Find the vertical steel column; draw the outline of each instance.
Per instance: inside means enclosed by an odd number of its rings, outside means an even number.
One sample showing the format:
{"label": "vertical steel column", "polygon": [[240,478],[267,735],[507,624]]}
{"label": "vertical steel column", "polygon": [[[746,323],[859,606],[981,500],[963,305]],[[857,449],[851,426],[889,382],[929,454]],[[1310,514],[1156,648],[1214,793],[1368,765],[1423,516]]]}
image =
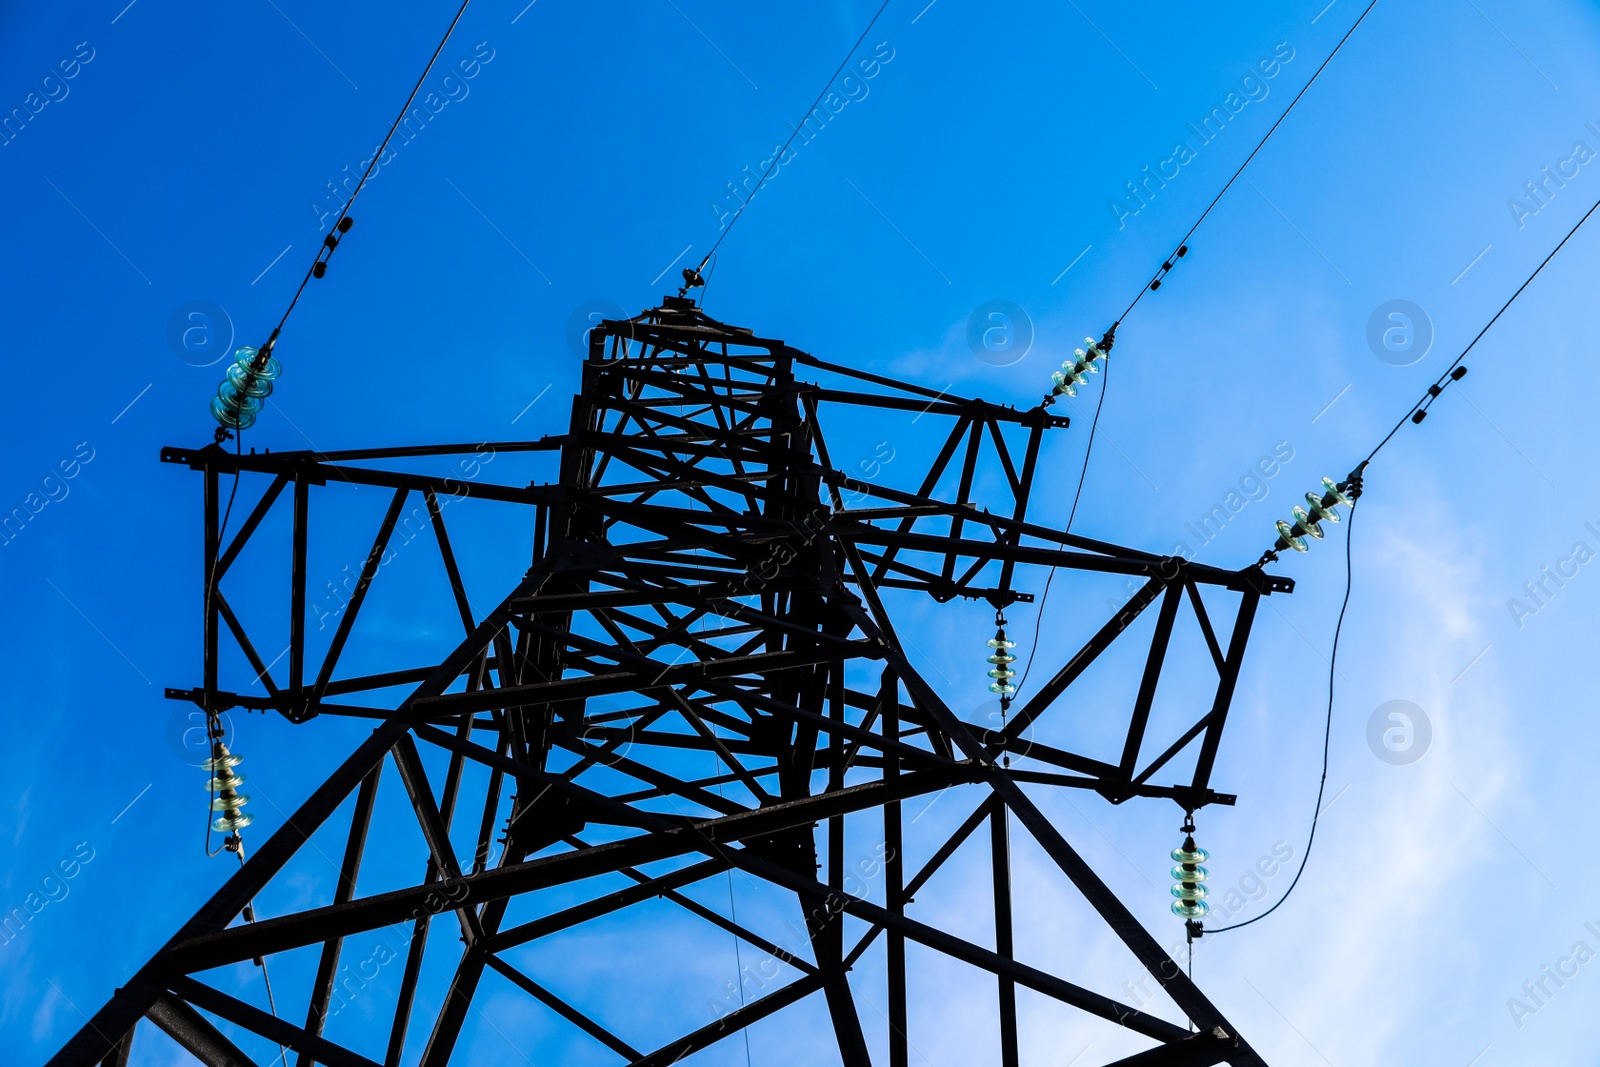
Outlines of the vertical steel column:
{"label": "vertical steel column", "polygon": [[213,708],[219,678],[218,657],[219,610],[216,603],[215,591],[215,571],[220,552],[219,537],[219,478],[216,469],[208,463],[204,469],[203,596],[203,670],[204,710],[209,713]]}
{"label": "vertical steel column", "polygon": [[290,605],[290,658],[288,687],[290,694],[291,719],[297,719],[304,714],[305,632],[306,556],[309,501],[309,484],[301,472],[297,472],[294,486]]}
{"label": "vertical steel column", "polygon": [[[889,1034],[889,1067],[909,1067],[905,935],[897,928],[892,926],[886,934]],[[885,865],[885,902],[889,911],[896,916],[905,915],[902,807],[898,799],[884,805]],[[880,693],[883,737],[888,740],[899,740],[899,683],[891,670],[883,671]],[[887,749],[883,755],[883,779],[891,789],[900,775],[899,754]]]}
{"label": "vertical steel column", "polygon": [[[991,804],[990,823],[996,941],[996,952],[1008,960],[1014,959],[1012,907],[1009,862],[1008,811],[1005,803]],[[1001,1059],[1002,1067],[1018,1067],[1018,1035],[1015,981],[1003,976],[998,978],[998,989]]]}

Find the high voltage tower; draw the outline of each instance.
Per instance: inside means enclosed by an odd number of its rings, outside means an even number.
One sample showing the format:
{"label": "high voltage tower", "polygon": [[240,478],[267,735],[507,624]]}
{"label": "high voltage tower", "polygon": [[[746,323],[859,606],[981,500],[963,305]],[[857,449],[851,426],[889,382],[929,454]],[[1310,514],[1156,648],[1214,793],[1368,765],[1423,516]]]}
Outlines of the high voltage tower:
{"label": "high voltage tower", "polygon": [[[277,712],[291,731],[321,715],[368,716],[378,726],[247,858],[222,887],[49,1062],[55,1067],[126,1064],[137,1023],[146,1019],[210,1067],[253,1063],[214,1019],[290,1051],[299,1067],[475,1063],[463,1025],[511,991],[634,1066],[676,1063],[784,1010],[829,1021],[840,1062],[866,1067],[873,1047],[905,1067],[925,1010],[998,1019],[997,1048],[981,1062],[1018,1064],[1018,986],[1151,1042],[1119,1065],[1265,1064],[1043,813],[1034,797],[1059,788],[1121,801],[1161,797],[1189,810],[1234,800],[1210,783],[1259,598],[1293,589],[1258,566],[1232,572],[1055,531],[1026,519],[1046,432],[1068,423],[1043,407],[1021,411],[839,366],[712,319],[682,295],[631,320],[607,321],[592,332],[568,433],[493,448],[559,457],[559,478],[550,484],[500,485],[402,470],[476,450],[457,445],[320,453],[165,449],[162,459],[200,471],[204,485],[204,675],[199,689],[168,692],[217,715],[231,708]],[[1038,688],[1019,694],[1002,723],[969,721],[915,664],[905,618],[918,601],[1032,602],[1016,579],[1044,568],[1122,576],[1138,588],[1064,663],[1040,653]],[[443,618],[411,619],[463,635],[442,660],[341,677],[340,661],[403,514],[423,506],[455,607]],[[1192,1030],[1093,991],[1089,946],[1040,967],[1025,921],[1047,905],[1011,881],[1014,830],[1048,860],[1063,896],[1080,898],[1188,1018]],[[541,968],[523,947],[636,909],[621,964],[654,970],[687,1021],[666,1041],[563,998],[561,968]],[[354,485],[393,492],[359,579],[329,641],[306,633],[311,497],[348,493]],[[513,506],[532,539],[532,565],[485,614],[474,613],[439,504],[445,492]],[[639,931],[668,905],[720,939],[731,934],[778,977],[714,1010],[662,960],[663,944]],[[410,934],[381,1035],[329,1018],[361,934],[393,927]],[[287,672],[274,676],[233,604],[269,596],[260,553],[237,565],[252,537],[285,510],[290,527]],[[828,445],[854,423],[927,419],[944,438],[929,467],[858,478]],[[285,914],[255,915],[250,903],[308,859],[317,832],[339,874],[315,905]],[[786,903],[792,937],[703,905],[686,891],[731,874]],[[1108,650],[1133,643],[1142,666],[1131,702],[1067,708],[1070,687]],[[1151,712],[1175,634],[1202,646],[1215,678],[1183,677],[1188,728],[1156,730]],[[969,904],[970,878],[938,873],[969,839],[962,871],[986,868],[982,945],[937,920]],[[275,968],[271,1012],[225,992],[229,966],[256,960]],[[365,862],[404,843],[417,850],[412,884],[368,891]],[[912,826],[910,801],[948,792],[947,811],[968,813],[953,832]],[[254,501],[230,541],[218,529],[228,479],[241,474]],[[938,954],[968,966],[972,981],[950,990],[922,973]],[[222,759],[219,822],[239,821],[232,764]],[[849,859],[870,852],[883,903]],[[379,805],[379,790],[404,790],[405,805]],[[976,633],[971,675],[982,669],[982,632]]]}

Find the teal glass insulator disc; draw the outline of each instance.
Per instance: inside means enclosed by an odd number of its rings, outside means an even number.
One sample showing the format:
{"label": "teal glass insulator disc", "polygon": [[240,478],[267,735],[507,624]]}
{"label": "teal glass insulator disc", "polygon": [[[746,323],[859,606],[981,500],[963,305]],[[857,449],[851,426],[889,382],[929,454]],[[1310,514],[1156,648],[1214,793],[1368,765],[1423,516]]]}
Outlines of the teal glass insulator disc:
{"label": "teal glass insulator disc", "polygon": [[236,393],[240,395],[257,398],[263,398],[271,394],[273,386],[270,380],[255,374],[247,368],[236,364],[228,369],[226,377]]}
{"label": "teal glass insulator disc", "polygon": [[1315,539],[1322,539],[1325,535],[1315,520],[1302,508],[1297,505],[1291,509],[1295,520],[1295,525]]}
{"label": "teal glass insulator disc", "polygon": [[253,823],[253,814],[235,811],[229,811],[213,820],[211,826],[214,831],[224,833],[233,833]]}
{"label": "teal glass insulator disc", "polygon": [[1210,906],[1203,900],[1189,903],[1179,900],[1172,903],[1171,909],[1174,914],[1186,919],[1199,918],[1209,914]]}
{"label": "teal glass insulator disc", "polygon": [[1300,552],[1307,552],[1308,548],[1304,539],[1295,534],[1289,523],[1279,519],[1275,525],[1281,539],[1286,546]]}
{"label": "teal glass insulator disc", "polygon": [[1209,873],[1205,867],[1196,865],[1186,867],[1183,863],[1171,867],[1171,876],[1180,882],[1198,883],[1206,881]]}
{"label": "teal glass insulator disc", "polygon": [[262,408],[262,402],[258,397],[247,395],[240,391],[232,381],[226,381],[218,388],[218,397],[227,406],[242,413],[258,414]]}
{"label": "teal glass insulator disc", "polygon": [[1202,848],[1186,849],[1179,847],[1173,849],[1169,854],[1172,859],[1180,864],[1199,864],[1208,861],[1210,857],[1208,852]]}
{"label": "teal glass insulator disc", "polygon": [[1329,521],[1335,523],[1341,522],[1338,514],[1331,505],[1325,505],[1322,498],[1313,492],[1308,491],[1305,496],[1312,517],[1318,521]]}
{"label": "teal glass insulator disc", "polygon": [[256,420],[256,413],[235,408],[225,403],[219,395],[213,398],[210,404],[210,410],[213,416],[219,424],[226,428],[239,430],[246,429],[253,425]]}
{"label": "teal glass insulator disc", "polygon": [[277,359],[269,354],[265,360],[261,360],[257,349],[251,346],[243,346],[235,352],[235,365],[250,371],[260,378],[270,381],[279,377],[282,372],[281,364]]}

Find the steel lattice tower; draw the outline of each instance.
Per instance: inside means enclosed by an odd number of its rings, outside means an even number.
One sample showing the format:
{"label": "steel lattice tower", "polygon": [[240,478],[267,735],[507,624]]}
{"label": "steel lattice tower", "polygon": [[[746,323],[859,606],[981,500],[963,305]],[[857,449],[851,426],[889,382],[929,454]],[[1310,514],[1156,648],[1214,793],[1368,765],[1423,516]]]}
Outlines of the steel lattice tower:
{"label": "steel lattice tower", "polygon": [[[1061,533],[1025,520],[1045,432],[1068,422],[1040,407],[1025,412],[848,369],[711,319],[683,297],[593,331],[567,434],[495,448],[559,453],[559,480],[527,486],[470,483],[396,469],[408,461],[472,451],[468,446],[238,456],[217,446],[162,455],[204,474],[204,684],[172,695],[216,713],[234,707],[275,712],[293,724],[328,714],[372,716],[378,726],[271,836],[254,836],[250,858],[56,1056],[52,1067],[126,1064],[137,1022],[147,1018],[210,1067],[251,1063],[211,1017],[293,1049],[300,1065],[398,1065],[424,978],[423,952],[452,952],[450,979],[420,999],[439,1006],[419,1055],[425,1067],[451,1063],[474,997],[490,981],[515,987],[633,1065],[671,1064],[820,993],[844,1065],[863,1067],[881,1040],[891,1067],[908,1065],[908,944],[988,972],[999,1006],[998,1064],[1018,1063],[1017,986],[1149,1038],[1153,1046],[1119,1065],[1264,1064],[1047,818],[1022,787],[1091,790],[1112,801],[1165,797],[1188,809],[1231,800],[1209,781],[1259,598],[1293,586],[1258,569],[1226,571]],[[508,958],[516,947],[661,899],[782,962],[789,980],[655,1047],[637,1048],[599,1012],[586,1014]],[[1047,664],[1001,728],[964,721],[911,662],[884,598],[979,599],[998,609],[1033,597],[1013,590],[1018,566],[1129,575],[1139,588],[1064,665]],[[1194,1024],[1193,1032],[1015,958],[1009,827],[1025,832]],[[403,511],[422,500],[465,636],[439,663],[336,679],[339,661]],[[394,493],[347,609],[315,668],[308,658],[306,558],[311,492],[339,492],[345,481]],[[1053,704],[1150,607],[1156,622],[1132,707],[1103,710],[1124,740],[1120,758],[1106,761],[1043,742]],[[533,566],[482,618],[473,613],[438,502],[446,491],[531,509]],[[413,929],[387,1047],[351,1048],[324,1034],[345,938],[397,924]],[[229,569],[272,508],[292,509],[287,678],[274,679],[227,598]],[[829,423],[910,413],[950,429],[913,491],[850,475],[829,457]],[[993,897],[993,951],[920,919],[913,898],[966,840],[987,835]],[[1145,738],[1153,701],[1185,599],[1216,671],[1193,726],[1172,737]],[[349,811],[340,879],[316,908],[241,923],[241,913],[323,826],[342,827]],[[684,889],[732,870],[791,896],[806,942],[798,953],[684,895]],[[428,849],[412,886],[360,893],[363,855],[390,837],[374,807],[389,761]],[[206,970],[296,950],[321,953],[310,988],[278,988],[279,1019],[205,982]],[[979,802],[958,828],[912,865],[901,805],[955,786]],[[881,837],[883,904],[852,891],[845,864],[847,829]],[[237,472],[264,489],[228,544],[219,539],[220,480]],[[851,970],[868,954],[883,954],[888,1022],[859,1011]],[[265,697],[228,690],[219,676],[224,632],[265,685]],[[979,469],[999,470],[1004,500],[975,501]],[[1188,782],[1157,784],[1179,755],[1194,765]],[[533,894],[561,887],[565,906],[543,908]],[[413,686],[397,706],[382,706],[382,691]],[[1218,610],[1235,614],[1221,639],[1211,620]],[[427,938],[432,923],[461,938]],[[847,938],[847,915],[867,931]]]}

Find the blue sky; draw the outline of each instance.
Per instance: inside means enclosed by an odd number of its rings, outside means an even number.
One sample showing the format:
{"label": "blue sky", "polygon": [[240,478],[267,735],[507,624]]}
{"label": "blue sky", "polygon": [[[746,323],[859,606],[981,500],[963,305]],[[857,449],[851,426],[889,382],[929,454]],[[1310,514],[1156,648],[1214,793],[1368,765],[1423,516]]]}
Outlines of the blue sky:
{"label": "blue sky", "polygon": [[[0,107],[28,112],[0,148],[9,237],[0,264],[8,331],[0,509],[32,516],[0,549],[10,738],[0,755],[0,906],[18,905],[64,860],[76,873],[0,956],[0,1034],[16,1062],[40,1062],[206,898],[233,862],[200,854],[203,776],[173,752],[184,725],[161,688],[199,684],[199,478],[157,459],[162,445],[204,445],[220,366],[172,341],[172,322],[206,301],[217,349],[265,338],[322,238],[327,187],[367,159],[452,12],[439,5],[96,2],[0,12]],[[1195,978],[1273,1064],[1568,1062],[1592,1041],[1600,963],[1572,964],[1578,942],[1600,953],[1599,862],[1575,815],[1593,805],[1594,696],[1586,682],[1600,582],[1576,545],[1600,553],[1591,425],[1600,235],[1582,229],[1467,359],[1472,372],[1373,464],[1354,531],[1355,587],[1341,645],[1326,815],[1303,883],[1281,911],[1196,951]],[[1190,253],[1119,329],[1108,399],[1074,530],[1140,548],[1244,567],[1271,541],[1272,523],[1324,475],[1343,476],[1600,196],[1600,107],[1600,16],[1591,5],[1466,1],[1378,7],[1192,239]],[[1109,325],[1361,11],[1352,1],[1198,7],[893,2],[858,54],[880,60],[822,132],[786,163],[720,248],[707,311],[838,362],[1008,403],[1033,404],[1062,355]],[[650,307],[717,239],[723,189],[769,158],[877,6],[478,0],[429,78],[448,103],[369,183],[326,279],[313,282],[277,348],[286,372],[249,443],[280,450],[507,439],[562,431],[578,372],[570,323],[591,302]],[[1276,569],[1300,583],[1259,616],[1215,783],[1241,799],[1200,819],[1218,882],[1235,886],[1281,841],[1298,863],[1316,790],[1329,648],[1343,580],[1344,528]],[[1040,796],[1040,802],[1152,931],[1177,939],[1163,879],[1178,817],[1171,806]],[[322,721],[298,729],[257,717],[236,724],[270,829],[366,730]],[[1066,898],[1034,915],[1029,951],[1116,996],[1135,971]],[[975,664],[939,684],[957,708],[980,706],[979,610],[907,607],[929,662]],[[569,1029],[516,1013],[471,1031],[483,1063],[585,1062]],[[665,916],[602,930],[545,961],[601,1005],[617,976],[582,965],[649,928],[667,953],[698,935]],[[1042,1064],[1114,1059],[1118,1039],[1025,999],[1025,1059]],[[973,310],[995,299],[1024,308],[1035,335],[1029,354],[1005,368],[977,359],[965,340]],[[984,1007],[958,1025],[932,996],[911,1019],[920,1063],[955,1063],[994,1026]],[[1417,304],[1431,325],[1432,347],[1408,367],[1380,359],[1367,342],[1373,312],[1394,299]],[[1409,765],[1381,761],[1367,743],[1369,718],[1391,700],[1411,701],[1432,724],[1428,751]],[[1033,517],[1065,523],[1091,408],[1044,455]],[[1116,589],[1057,582],[1039,655],[1059,661]],[[485,525],[463,556],[469,579],[487,590],[525,567],[526,531]],[[1187,531],[1277,447],[1293,458],[1204,546]],[[1112,203],[1188,138],[1194,156],[1134,215]],[[428,645],[403,594],[373,600],[372,635]],[[759,1062],[790,1062],[803,1026],[775,1021],[750,1037]],[[1188,129],[1235,91],[1252,99],[1208,145]],[[690,969],[713,992],[735,967],[725,939]],[[318,574],[363,556],[365,532],[316,548]],[[300,907],[325,883],[309,866],[263,912]],[[1020,850],[1017,876],[1054,902],[1040,858]],[[395,884],[421,862],[421,841],[396,841]],[[958,925],[972,887],[954,877],[941,906]],[[135,1053],[140,1067],[184,1060],[151,1039]],[[1578,971],[1530,999],[1544,966]],[[553,476],[505,458],[506,480]],[[865,455],[873,427],[845,434]],[[927,443],[907,430],[897,455]],[[731,1045],[702,1062],[739,1062]]]}

